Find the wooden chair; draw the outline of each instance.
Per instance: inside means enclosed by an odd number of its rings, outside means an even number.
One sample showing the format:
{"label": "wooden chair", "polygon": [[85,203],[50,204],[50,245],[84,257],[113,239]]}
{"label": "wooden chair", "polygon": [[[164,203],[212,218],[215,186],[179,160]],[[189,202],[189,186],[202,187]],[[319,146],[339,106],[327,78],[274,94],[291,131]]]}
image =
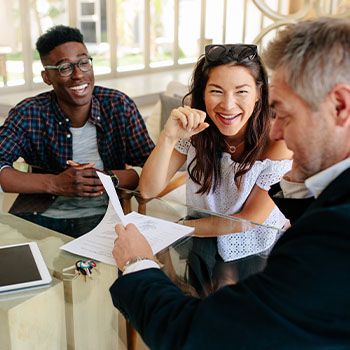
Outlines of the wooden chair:
{"label": "wooden chair", "polygon": [[0,76],[2,76],[3,80],[4,86],[7,86],[8,77],[7,76],[7,70],[6,66],[7,54],[11,52],[13,50],[9,47],[6,47],[0,46]]}
{"label": "wooden chair", "polygon": [[[186,172],[177,172],[169,183],[156,197],[157,198],[161,198],[183,185],[185,184],[186,180]],[[135,198],[138,202],[138,212],[142,214],[146,214],[146,204],[152,199],[145,199],[140,196],[139,196]]]}

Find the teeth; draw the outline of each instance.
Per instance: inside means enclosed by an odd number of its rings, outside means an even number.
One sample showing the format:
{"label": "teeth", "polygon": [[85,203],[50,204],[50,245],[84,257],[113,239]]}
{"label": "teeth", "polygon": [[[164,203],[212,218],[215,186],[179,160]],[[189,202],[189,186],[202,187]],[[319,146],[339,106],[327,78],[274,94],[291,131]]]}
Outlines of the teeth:
{"label": "teeth", "polygon": [[221,117],[225,119],[234,119],[234,118],[239,116],[241,114],[233,115],[225,115],[219,114],[220,116]]}
{"label": "teeth", "polygon": [[74,91],[81,90],[85,89],[88,85],[89,84],[82,84],[84,85],[75,86],[70,88],[72,90],[76,90]]}

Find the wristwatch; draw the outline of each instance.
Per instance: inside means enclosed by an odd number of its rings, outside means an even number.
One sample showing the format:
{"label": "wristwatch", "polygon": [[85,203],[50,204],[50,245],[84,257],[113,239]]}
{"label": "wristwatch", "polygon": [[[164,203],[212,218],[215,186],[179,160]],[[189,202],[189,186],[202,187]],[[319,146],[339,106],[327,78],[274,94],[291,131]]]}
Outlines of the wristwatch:
{"label": "wristwatch", "polygon": [[119,187],[119,179],[115,173],[111,170],[107,170],[107,173],[111,178],[113,182],[114,187],[117,188]]}
{"label": "wristwatch", "polygon": [[126,261],[125,265],[121,268],[121,271],[124,272],[127,267],[137,262],[145,260],[152,260],[149,258],[138,256],[135,257],[131,258],[130,260]]}
{"label": "wristwatch", "polygon": [[126,268],[138,262],[146,260],[155,262],[161,269],[163,266],[156,258],[152,258],[140,256],[135,256],[126,262],[125,264],[121,269],[122,272],[124,272]]}

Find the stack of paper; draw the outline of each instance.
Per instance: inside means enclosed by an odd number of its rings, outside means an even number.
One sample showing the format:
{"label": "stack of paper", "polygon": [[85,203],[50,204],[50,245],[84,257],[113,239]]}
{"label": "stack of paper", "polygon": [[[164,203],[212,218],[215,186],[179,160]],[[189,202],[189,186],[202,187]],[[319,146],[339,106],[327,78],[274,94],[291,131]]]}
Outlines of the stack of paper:
{"label": "stack of paper", "polygon": [[62,246],[61,249],[78,255],[83,256],[109,264],[116,265],[115,261],[112,255],[112,251],[116,235],[114,227],[117,223],[121,223],[125,226],[129,223],[135,224],[148,241],[154,253],[155,254],[167,247],[179,239],[193,232],[193,228],[134,212],[124,215],[120,202],[111,179],[108,175],[98,172],[98,175],[106,190],[110,198],[110,202],[105,215],[103,219],[96,228],[84,235]]}

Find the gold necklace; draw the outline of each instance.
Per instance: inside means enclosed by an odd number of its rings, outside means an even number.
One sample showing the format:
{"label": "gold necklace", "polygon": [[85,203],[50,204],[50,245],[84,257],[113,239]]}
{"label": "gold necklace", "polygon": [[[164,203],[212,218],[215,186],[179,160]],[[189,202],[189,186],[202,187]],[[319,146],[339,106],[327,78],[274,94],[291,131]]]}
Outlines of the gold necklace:
{"label": "gold necklace", "polygon": [[234,154],[236,152],[237,148],[238,148],[245,142],[243,141],[238,144],[239,145],[233,146],[235,145],[230,145],[226,140],[224,137],[224,141],[226,145],[228,148],[228,150],[230,154]]}

